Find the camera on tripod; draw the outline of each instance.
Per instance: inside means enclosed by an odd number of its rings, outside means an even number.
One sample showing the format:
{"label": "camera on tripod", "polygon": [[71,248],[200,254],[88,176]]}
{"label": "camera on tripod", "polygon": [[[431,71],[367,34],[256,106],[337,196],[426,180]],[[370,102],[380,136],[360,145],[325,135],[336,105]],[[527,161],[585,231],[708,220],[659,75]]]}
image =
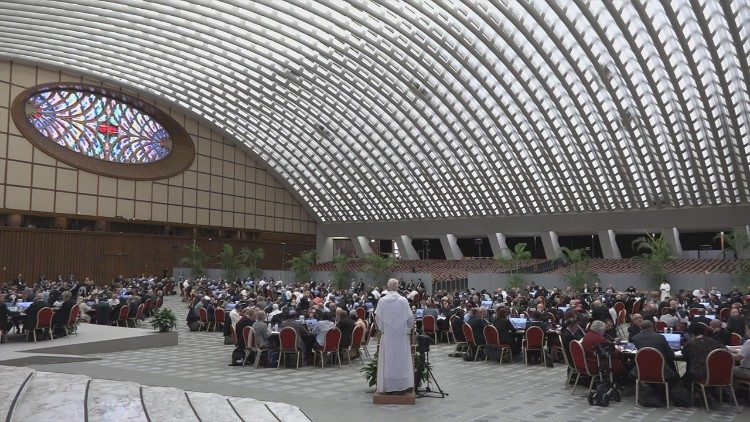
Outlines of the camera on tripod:
{"label": "camera on tripod", "polygon": [[417,343],[416,350],[419,353],[429,353],[432,340],[432,338],[426,335],[418,335],[416,338]]}

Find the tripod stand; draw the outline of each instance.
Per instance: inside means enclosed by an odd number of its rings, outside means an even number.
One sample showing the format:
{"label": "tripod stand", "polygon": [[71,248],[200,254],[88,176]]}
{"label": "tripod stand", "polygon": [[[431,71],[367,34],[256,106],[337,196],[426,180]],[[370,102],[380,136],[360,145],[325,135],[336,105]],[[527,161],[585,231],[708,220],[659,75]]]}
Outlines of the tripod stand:
{"label": "tripod stand", "polygon": [[[415,384],[416,386],[415,391],[418,397],[437,397],[444,398],[449,394],[443,391],[439,385],[429,365],[429,352],[419,352],[417,359],[415,379]],[[426,381],[426,385],[423,390],[419,388],[422,382],[422,373],[426,370],[428,374]],[[438,391],[432,391],[431,386],[433,381]],[[432,393],[436,395],[432,396],[427,395]]]}

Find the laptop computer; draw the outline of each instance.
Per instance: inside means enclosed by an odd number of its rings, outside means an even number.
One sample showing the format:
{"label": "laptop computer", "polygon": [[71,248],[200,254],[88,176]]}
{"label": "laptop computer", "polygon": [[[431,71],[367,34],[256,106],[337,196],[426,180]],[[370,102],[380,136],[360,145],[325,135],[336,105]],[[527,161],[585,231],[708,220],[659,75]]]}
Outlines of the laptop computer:
{"label": "laptop computer", "polygon": [[487,309],[492,309],[493,307],[493,303],[490,299],[490,301],[481,301],[481,302],[480,306],[484,307]]}
{"label": "laptop computer", "polygon": [[231,311],[235,309],[237,305],[236,303],[228,303],[226,306],[227,311]]}
{"label": "laptop computer", "polygon": [[716,319],[716,315],[714,314],[706,314],[705,317],[710,320],[712,320]]}
{"label": "laptop computer", "polygon": [[418,308],[420,309],[416,309],[415,313],[415,317],[417,318],[421,318],[423,317],[424,309],[422,308]]}
{"label": "laptop computer", "polygon": [[304,321],[308,329],[312,329],[318,324],[318,320],[314,319],[309,319]]}
{"label": "laptop computer", "polygon": [[681,347],[681,334],[673,333],[661,333],[667,341],[670,347],[674,350],[679,350]]}
{"label": "laptop computer", "polygon": [[509,318],[510,321],[513,326],[516,330],[524,329],[526,328],[527,320],[526,318]]}

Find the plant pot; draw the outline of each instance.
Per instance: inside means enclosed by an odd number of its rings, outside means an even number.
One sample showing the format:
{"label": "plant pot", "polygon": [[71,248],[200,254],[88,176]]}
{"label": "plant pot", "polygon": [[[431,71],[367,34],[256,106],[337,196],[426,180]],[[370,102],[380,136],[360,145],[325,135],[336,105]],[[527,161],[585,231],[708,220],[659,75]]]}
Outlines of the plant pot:
{"label": "plant pot", "polygon": [[168,328],[162,328],[157,332],[161,333],[165,333],[170,331],[170,329]]}

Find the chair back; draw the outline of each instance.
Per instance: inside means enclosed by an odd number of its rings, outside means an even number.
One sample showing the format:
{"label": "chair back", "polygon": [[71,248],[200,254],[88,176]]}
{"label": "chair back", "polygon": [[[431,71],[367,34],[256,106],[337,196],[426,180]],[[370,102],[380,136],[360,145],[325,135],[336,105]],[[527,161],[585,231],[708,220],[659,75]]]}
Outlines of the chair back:
{"label": "chair back", "polygon": [[[562,354],[564,361],[566,365],[566,366],[571,367],[575,369],[572,362],[569,361],[568,357],[569,349],[567,354],[565,350],[564,349]],[[557,334],[558,340],[561,347],[562,349],[564,346],[563,340],[561,334]]]}
{"label": "chair back", "polygon": [[163,305],[163,297],[159,297],[157,300],[155,307],[155,309],[160,309]]}
{"label": "chair back", "polygon": [[[205,308],[199,308],[198,312],[199,316],[201,322],[207,323],[208,321],[207,312]],[[143,306],[143,304],[140,305]]]}
{"label": "chair back", "polygon": [[364,335],[364,328],[360,325],[356,325],[352,333],[351,344],[350,346],[355,346],[353,347],[358,348],[362,343],[362,342]]}
{"label": "chair back", "polygon": [[71,308],[68,320],[67,325],[75,324],[80,314],[80,308],[77,304]]}
{"label": "chair back", "polygon": [[434,316],[430,315],[427,315],[423,317],[422,322],[422,328],[424,332],[434,332],[436,329],[436,321]]}
{"label": "chair back", "polygon": [[129,306],[127,305],[123,305],[120,309],[119,314],[118,321],[123,321],[127,319],[129,315]]}
{"label": "chair back", "polygon": [[640,382],[651,383],[665,383],[666,381],[664,377],[665,359],[661,352],[654,348],[650,347],[645,347],[638,350],[635,357],[635,361],[637,370],[637,377]]}
{"label": "chair back", "polygon": [[656,324],[656,331],[660,333],[664,333],[668,327],[668,324],[664,321],[657,321]]}
{"label": "chair back", "polygon": [[228,326],[230,330],[230,334],[232,338],[234,346],[236,347],[239,345],[235,328],[233,325]]}
{"label": "chair back", "polygon": [[140,319],[142,317],[144,310],[144,304],[140,304],[138,307],[136,315],[136,319]]}
{"label": "chair back", "polygon": [[617,323],[618,325],[622,325],[625,324],[626,312],[624,308],[620,310],[619,310],[617,314]]}
{"label": "chair back", "polygon": [[243,329],[243,333],[242,335],[245,341],[245,346],[247,349],[254,350],[256,349],[255,333],[251,326],[245,326]]}
{"label": "chair back", "polygon": [[151,310],[153,307],[153,302],[151,299],[147,299],[144,303],[145,304],[144,309],[145,310]]}
{"label": "chair back", "polygon": [[356,308],[356,313],[359,319],[365,320],[366,318],[366,311],[363,307],[360,307]]}
{"label": "chair back", "polygon": [[35,328],[46,328],[51,327],[52,318],[54,314],[52,308],[45,307],[40,309],[37,313],[36,326]]}
{"label": "chair back", "polygon": [[725,349],[717,349],[710,352],[706,360],[706,386],[721,386],[732,385],[732,380],[734,360],[730,352]]}
{"label": "chair back", "polygon": [[740,346],[742,343],[742,338],[739,334],[735,333],[731,333],[729,341],[729,345],[732,346]]}
{"label": "chair back", "polygon": [[525,332],[526,346],[527,349],[540,349],[543,347],[544,337],[544,332],[540,327],[536,326],[529,326]]}
{"label": "chair back", "polygon": [[722,308],[719,313],[719,317],[721,321],[726,322],[729,316],[730,316],[731,310],[730,308]]}
{"label": "chair back", "polygon": [[214,313],[215,321],[216,323],[223,324],[225,321],[225,315],[226,317],[225,310],[222,308],[218,308],[218,307],[214,309]]}
{"label": "chair back", "polygon": [[462,329],[464,336],[466,343],[471,346],[475,346],[475,342],[472,328],[468,323],[464,323],[462,327]]}
{"label": "chair back", "polygon": [[641,308],[641,302],[639,301],[637,301],[633,303],[632,308],[631,315],[634,314],[639,313]]}
{"label": "chair back", "polygon": [[624,303],[617,301],[613,306],[613,307],[618,315],[621,310],[625,310],[625,306]]}
{"label": "chair back", "polygon": [[325,339],[325,344],[322,350],[324,352],[337,352],[339,348],[342,334],[339,328],[333,327],[326,332]]}
{"label": "chair back", "polygon": [[548,312],[548,322],[552,323],[556,323],[556,319],[557,321],[555,314],[551,313],[553,312]]}
{"label": "chair back", "polygon": [[579,340],[575,340],[570,342],[569,349],[571,356],[573,360],[573,364],[575,368],[579,373],[583,375],[590,376],[591,374],[589,370],[584,351],[582,344]]}
{"label": "chair back", "polygon": [[706,324],[702,322],[698,322],[694,324],[696,324],[702,327],[704,332],[704,335],[711,336],[712,332],[707,324]]}
{"label": "chair back", "polygon": [[500,347],[499,336],[498,330],[495,326],[491,325],[486,325],[483,329],[483,331],[487,346],[491,346]]}
{"label": "chair back", "polygon": [[283,327],[279,333],[280,351],[297,351],[297,333],[295,329],[291,327]]}

